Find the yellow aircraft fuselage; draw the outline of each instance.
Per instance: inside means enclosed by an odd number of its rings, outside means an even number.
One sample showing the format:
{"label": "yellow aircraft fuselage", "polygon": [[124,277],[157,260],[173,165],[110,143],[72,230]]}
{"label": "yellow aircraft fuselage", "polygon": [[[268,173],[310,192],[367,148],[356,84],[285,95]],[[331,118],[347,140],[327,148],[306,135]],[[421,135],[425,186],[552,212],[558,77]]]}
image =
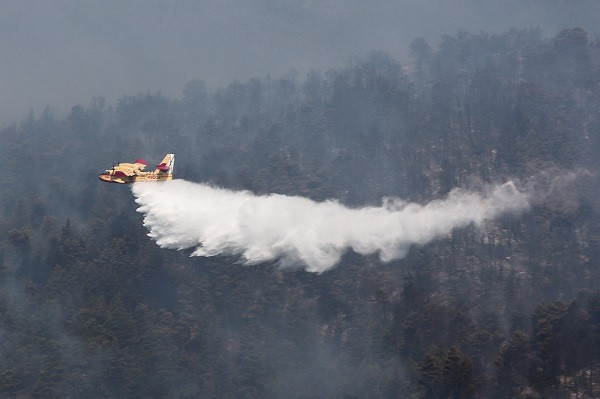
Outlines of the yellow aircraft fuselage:
{"label": "yellow aircraft fuselage", "polygon": [[147,164],[144,160],[140,159],[133,163],[123,163],[119,164],[99,175],[99,180],[106,182],[124,184],[147,181],[147,182],[166,181],[172,180],[173,176],[174,156],[173,154],[167,154],[161,163],[157,165],[156,170],[152,172],[144,171]]}
{"label": "yellow aircraft fuselage", "polygon": [[172,176],[165,173],[143,172],[137,174],[133,176],[116,176],[106,172],[100,175],[99,174],[99,179],[105,182],[117,183],[122,184],[127,184],[135,182],[146,181],[165,181],[172,180]]}

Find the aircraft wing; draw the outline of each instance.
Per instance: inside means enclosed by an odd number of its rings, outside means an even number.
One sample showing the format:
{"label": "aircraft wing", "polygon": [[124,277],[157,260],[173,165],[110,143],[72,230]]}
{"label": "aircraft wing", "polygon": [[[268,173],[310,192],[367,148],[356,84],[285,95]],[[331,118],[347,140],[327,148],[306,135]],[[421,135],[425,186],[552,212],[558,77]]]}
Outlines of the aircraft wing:
{"label": "aircraft wing", "polygon": [[136,174],[135,171],[137,170],[141,170],[133,164],[119,164],[113,169],[115,170],[114,175],[122,177],[127,176],[132,176]]}
{"label": "aircraft wing", "polygon": [[140,159],[136,159],[135,164],[140,169],[138,170],[143,171],[147,165],[147,163],[144,159],[138,158]]}

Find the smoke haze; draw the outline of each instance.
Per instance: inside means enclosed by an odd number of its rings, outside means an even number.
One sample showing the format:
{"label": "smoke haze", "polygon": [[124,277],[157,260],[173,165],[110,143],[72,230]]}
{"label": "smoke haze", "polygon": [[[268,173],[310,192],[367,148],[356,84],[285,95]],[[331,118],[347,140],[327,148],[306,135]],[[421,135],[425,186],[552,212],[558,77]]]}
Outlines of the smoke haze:
{"label": "smoke haze", "polygon": [[518,29],[539,27],[551,35],[562,29],[579,26],[587,30],[592,38],[596,34],[600,3],[594,0],[565,1],[511,0],[502,1],[442,0],[362,1],[354,0],[300,1],[262,0],[256,1],[218,0],[168,2],[132,1],[75,2],[62,0],[49,2],[2,1],[0,47],[3,57],[0,73],[0,123],[10,123],[23,117],[33,108],[38,116],[45,106],[66,110],[76,104],[86,105],[93,97],[105,97],[110,105],[121,95],[159,91],[170,97],[179,95],[187,82],[199,77],[211,88],[226,85],[235,79],[243,80],[272,73],[278,75],[294,71],[305,73],[309,70],[342,67],[349,57],[362,56],[371,50],[382,50],[404,62],[409,60],[409,43],[416,37],[423,37],[435,45],[443,34],[455,34],[458,30],[501,32],[513,27]]}
{"label": "smoke haze", "polygon": [[192,256],[237,255],[248,265],[277,260],[284,266],[303,266],[306,270],[319,273],[334,267],[347,248],[364,255],[378,253],[383,262],[404,257],[411,245],[423,245],[458,228],[473,224],[480,226],[487,221],[507,212],[518,213],[529,208],[529,194],[517,188],[512,180],[500,185],[488,186],[479,191],[452,190],[446,198],[423,205],[408,203],[396,198],[385,198],[381,206],[350,209],[333,200],[318,203],[305,198],[274,194],[258,196],[246,191],[237,192],[182,180],[152,184],[136,183],[132,188],[150,236],[160,247],[175,249],[194,248]]}

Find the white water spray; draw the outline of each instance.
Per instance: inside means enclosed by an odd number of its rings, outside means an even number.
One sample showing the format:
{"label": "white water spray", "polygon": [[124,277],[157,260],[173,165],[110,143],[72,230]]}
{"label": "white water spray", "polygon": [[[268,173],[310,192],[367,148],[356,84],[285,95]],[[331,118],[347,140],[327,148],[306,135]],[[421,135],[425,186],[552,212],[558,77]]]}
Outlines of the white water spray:
{"label": "white water spray", "polygon": [[175,249],[194,248],[192,256],[239,255],[248,265],[277,260],[284,266],[303,266],[310,272],[321,272],[333,268],[347,248],[364,255],[378,252],[383,262],[404,257],[412,244],[422,245],[449,233],[454,229],[472,224],[479,225],[504,213],[519,213],[529,208],[529,194],[518,189],[512,181],[476,192],[454,189],[445,199],[433,201],[424,206],[392,198],[385,198],[382,206],[351,209],[331,200],[320,203],[301,197],[274,194],[258,196],[246,191],[238,192],[180,180],[158,183],[135,183],[132,188],[150,236],[160,247]]}

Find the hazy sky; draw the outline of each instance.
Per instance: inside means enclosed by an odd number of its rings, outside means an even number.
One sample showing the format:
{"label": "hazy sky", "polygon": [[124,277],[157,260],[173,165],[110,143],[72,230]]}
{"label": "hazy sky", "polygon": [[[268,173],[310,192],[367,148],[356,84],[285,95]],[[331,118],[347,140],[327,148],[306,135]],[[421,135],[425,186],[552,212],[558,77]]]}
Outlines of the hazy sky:
{"label": "hazy sky", "polygon": [[522,28],[541,27],[544,35],[552,36],[560,29],[580,26],[587,30],[592,40],[599,32],[600,0],[279,0],[131,1],[115,0],[93,1],[34,1],[0,0],[0,124],[5,125],[21,119],[33,108],[37,116],[47,104],[58,114],[76,104],[87,105],[92,97],[105,97],[110,105],[121,95],[160,91],[169,97],[178,98],[185,84],[194,77],[204,80],[209,88],[223,86],[235,79],[243,81],[254,76],[263,77],[270,73],[277,76],[296,70],[301,78],[310,69],[324,70],[343,66],[351,56],[362,56],[371,50],[384,50],[401,62],[408,62],[408,46],[415,37],[425,37],[434,46],[444,33],[453,34],[462,29],[474,32],[500,33],[513,27]]}

